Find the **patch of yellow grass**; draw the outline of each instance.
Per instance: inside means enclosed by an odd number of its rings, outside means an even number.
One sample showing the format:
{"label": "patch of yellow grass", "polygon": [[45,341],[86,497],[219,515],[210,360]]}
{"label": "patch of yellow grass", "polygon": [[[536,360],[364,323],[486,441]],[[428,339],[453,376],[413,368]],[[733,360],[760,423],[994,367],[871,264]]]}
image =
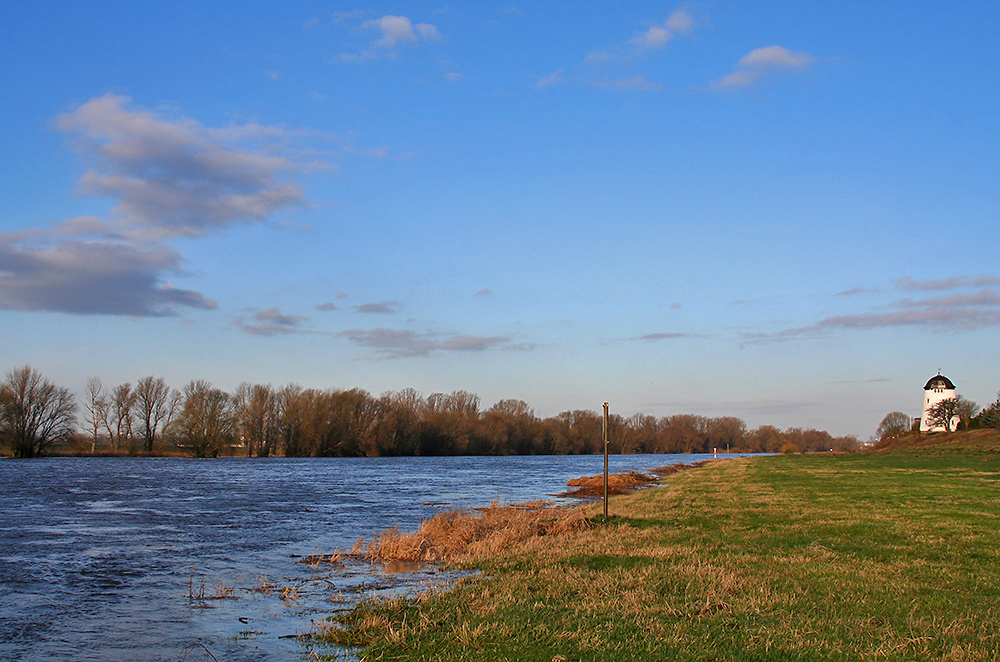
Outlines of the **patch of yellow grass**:
{"label": "patch of yellow grass", "polygon": [[489,507],[476,511],[461,509],[441,511],[423,522],[415,533],[404,532],[395,527],[384,530],[369,541],[359,540],[350,552],[355,555],[362,555],[369,560],[380,561],[401,560],[435,562],[456,562],[491,557],[529,539],[583,529],[587,526],[584,509],[577,507],[556,507],[544,502],[512,505],[502,505],[495,501]]}

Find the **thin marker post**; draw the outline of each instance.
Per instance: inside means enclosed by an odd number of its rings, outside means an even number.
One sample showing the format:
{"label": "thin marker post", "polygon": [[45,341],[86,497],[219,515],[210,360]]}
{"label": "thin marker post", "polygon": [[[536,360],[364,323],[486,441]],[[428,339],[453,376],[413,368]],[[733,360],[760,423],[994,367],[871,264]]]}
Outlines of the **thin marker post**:
{"label": "thin marker post", "polygon": [[604,518],[607,519],[608,515],[608,484],[609,480],[608,471],[608,449],[609,445],[608,434],[609,410],[609,405],[606,401],[603,406],[604,407],[603,426],[604,456],[604,477],[603,486]]}

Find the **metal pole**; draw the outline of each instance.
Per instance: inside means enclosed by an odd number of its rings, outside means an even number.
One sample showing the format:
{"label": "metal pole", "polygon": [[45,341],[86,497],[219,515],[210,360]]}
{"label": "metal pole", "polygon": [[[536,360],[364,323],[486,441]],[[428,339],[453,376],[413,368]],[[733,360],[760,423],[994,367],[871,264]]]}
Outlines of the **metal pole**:
{"label": "metal pole", "polygon": [[604,454],[604,479],[603,488],[604,514],[605,520],[608,516],[608,450],[609,444],[608,437],[609,405],[606,401],[603,406],[604,407],[603,428]]}

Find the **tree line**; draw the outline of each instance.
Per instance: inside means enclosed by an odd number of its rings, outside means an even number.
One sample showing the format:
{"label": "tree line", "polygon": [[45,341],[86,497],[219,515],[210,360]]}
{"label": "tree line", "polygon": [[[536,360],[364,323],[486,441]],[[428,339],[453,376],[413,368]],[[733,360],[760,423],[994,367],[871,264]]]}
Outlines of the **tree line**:
{"label": "tree line", "polygon": [[[242,383],[230,394],[203,380],[193,380],[179,390],[170,388],[163,378],[151,376],[108,388],[97,377],[88,380],[86,393],[78,403],[69,390],[52,384],[29,365],[9,371],[0,387],[0,440],[16,457],[32,457],[71,439],[86,439],[91,452],[154,453],[177,449],[199,458],[231,453],[257,457],[280,455],[292,457],[357,456],[585,454],[603,452],[603,415],[593,410],[569,410],[552,417],[539,418],[524,400],[504,399],[483,410],[479,395],[462,390],[425,396],[411,388],[374,395],[362,389],[314,389],[293,384],[277,387],[265,384]],[[834,437],[823,430],[795,428],[783,430],[767,425],[750,430],[740,418],[679,414],[660,418],[637,414],[609,416],[609,450],[613,453],[702,453],[714,450],[740,452],[799,452],[855,450],[860,444],[855,436]]]}
{"label": "tree line", "polygon": [[[996,400],[984,408],[959,394],[952,398],[943,399],[932,406],[927,412],[927,422],[933,430],[939,428],[949,432],[956,430],[968,430],[984,428],[1000,428],[1000,392],[998,392]],[[911,432],[920,432],[920,419],[911,417],[905,413],[894,411],[886,415],[881,422],[875,434],[875,441],[882,441],[898,437]]]}

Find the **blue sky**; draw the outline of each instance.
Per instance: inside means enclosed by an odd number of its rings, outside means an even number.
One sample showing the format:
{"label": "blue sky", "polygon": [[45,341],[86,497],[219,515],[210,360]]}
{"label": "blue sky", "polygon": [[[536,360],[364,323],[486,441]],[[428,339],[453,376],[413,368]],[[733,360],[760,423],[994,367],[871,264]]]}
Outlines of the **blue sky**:
{"label": "blue sky", "polygon": [[487,407],[501,398],[525,399],[542,416],[609,403],[615,413],[735,415],[754,425],[814,427],[867,438],[889,410],[919,415],[923,383],[940,368],[965,396],[986,405],[1000,388],[1000,201],[1000,85],[995,74],[1000,10],[986,2],[469,3],[176,2],[7,3],[0,9],[3,101],[0,105],[0,366],[30,365],[79,393],[90,375],[112,385],[154,374],[176,387],[198,377],[230,390],[242,381],[370,390],[474,391]]}

